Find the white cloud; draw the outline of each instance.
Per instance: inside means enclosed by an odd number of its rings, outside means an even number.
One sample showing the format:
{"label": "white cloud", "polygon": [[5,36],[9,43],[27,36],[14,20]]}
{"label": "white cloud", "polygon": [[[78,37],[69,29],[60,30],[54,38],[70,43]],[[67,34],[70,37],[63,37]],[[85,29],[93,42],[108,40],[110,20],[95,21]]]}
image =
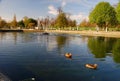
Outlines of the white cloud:
{"label": "white cloud", "polygon": [[[87,15],[84,13],[80,12],[79,14],[74,14],[69,17],[73,20],[76,20],[78,23],[85,19],[86,20],[88,21],[89,20],[88,15]],[[81,2],[86,2],[86,0],[81,1],[83,0],[57,0],[61,2],[61,7],[65,7],[68,3],[73,2],[71,3],[76,2],[79,3],[77,2],[83,3]],[[51,6],[48,6],[49,11],[48,12],[49,14],[56,15],[58,14],[57,10],[58,9],[53,6],[54,5],[49,5]]]}
{"label": "white cloud", "polygon": [[47,12],[53,15],[57,15],[58,13],[56,8],[52,5],[48,6],[49,11]]}
{"label": "white cloud", "polygon": [[63,8],[66,4],[66,2],[64,0],[61,5],[62,5]]}
{"label": "white cloud", "polygon": [[77,20],[79,22],[85,19],[86,20],[88,21],[89,20],[88,16],[82,13],[78,13],[80,14],[72,15],[69,17],[73,20]]}
{"label": "white cloud", "polygon": [[[48,13],[53,15],[57,15],[58,13],[57,9],[52,5],[49,5],[48,8],[49,9]],[[63,1],[62,0],[61,7],[63,7],[67,4],[65,3],[67,2]]]}

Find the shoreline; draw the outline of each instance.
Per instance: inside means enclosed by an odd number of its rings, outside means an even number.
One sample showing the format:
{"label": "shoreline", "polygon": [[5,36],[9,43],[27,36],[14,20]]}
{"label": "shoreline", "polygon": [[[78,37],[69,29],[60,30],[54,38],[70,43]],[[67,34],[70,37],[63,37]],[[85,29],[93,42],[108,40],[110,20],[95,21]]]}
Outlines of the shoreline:
{"label": "shoreline", "polygon": [[52,33],[63,33],[74,34],[78,34],[86,36],[95,36],[108,37],[120,38],[120,32],[114,31],[107,31],[109,32],[101,31],[96,32],[98,31],[89,31],[91,30],[85,31],[72,31],[58,30],[48,30],[45,32]]}
{"label": "shoreline", "polygon": [[104,31],[100,31],[96,32],[98,31],[86,30],[81,31],[73,30],[43,30],[29,29],[24,29],[16,30],[18,29],[14,30],[0,30],[0,32],[42,32],[55,33],[60,33],[73,34],[78,34],[86,36],[95,36],[108,37],[120,38],[120,32],[118,31],[110,31],[106,32]]}

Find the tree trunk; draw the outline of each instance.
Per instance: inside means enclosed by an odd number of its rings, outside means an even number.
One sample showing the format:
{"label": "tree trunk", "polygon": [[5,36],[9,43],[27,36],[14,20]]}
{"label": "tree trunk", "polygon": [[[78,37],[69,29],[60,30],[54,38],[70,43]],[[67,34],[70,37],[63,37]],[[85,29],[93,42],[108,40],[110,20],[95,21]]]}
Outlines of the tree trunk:
{"label": "tree trunk", "polygon": [[108,27],[106,27],[105,31],[108,32]]}
{"label": "tree trunk", "polygon": [[108,32],[108,22],[106,22],[106,28],[105,26],[106,30],[105,28],[106,32]]}

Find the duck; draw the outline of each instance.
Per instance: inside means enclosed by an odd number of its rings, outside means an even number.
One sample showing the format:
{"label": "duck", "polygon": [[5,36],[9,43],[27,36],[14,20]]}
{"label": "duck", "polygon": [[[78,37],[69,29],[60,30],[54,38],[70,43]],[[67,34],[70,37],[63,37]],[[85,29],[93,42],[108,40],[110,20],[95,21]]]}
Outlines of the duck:
{"label": "duck", "polygon": [[31,78],[32,81],[36,80],[34,79],[36,78]]}
{"label": "duck", "polygon": [[72,58],[72,54],[70,53],[65,53],[65,57],[68,58]]}
{"label": "duck", "polygon": [[97,66],[99,65],[95,64],[86,64],[85,66],[88,68],[93,69],[97,69]]}
{"label": "duck", "polygon": [[49,33],[45,32],[44,31],[43,35],[49,35]]}

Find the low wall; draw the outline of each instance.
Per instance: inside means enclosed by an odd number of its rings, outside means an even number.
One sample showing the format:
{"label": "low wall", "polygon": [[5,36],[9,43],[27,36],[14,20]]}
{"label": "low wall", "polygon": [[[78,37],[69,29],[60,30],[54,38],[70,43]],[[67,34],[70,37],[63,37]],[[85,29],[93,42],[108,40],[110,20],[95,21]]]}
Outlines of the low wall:
{"label": "low wall", "polygon": [[23,32],[23,30],[0,30],[0,32]]}

